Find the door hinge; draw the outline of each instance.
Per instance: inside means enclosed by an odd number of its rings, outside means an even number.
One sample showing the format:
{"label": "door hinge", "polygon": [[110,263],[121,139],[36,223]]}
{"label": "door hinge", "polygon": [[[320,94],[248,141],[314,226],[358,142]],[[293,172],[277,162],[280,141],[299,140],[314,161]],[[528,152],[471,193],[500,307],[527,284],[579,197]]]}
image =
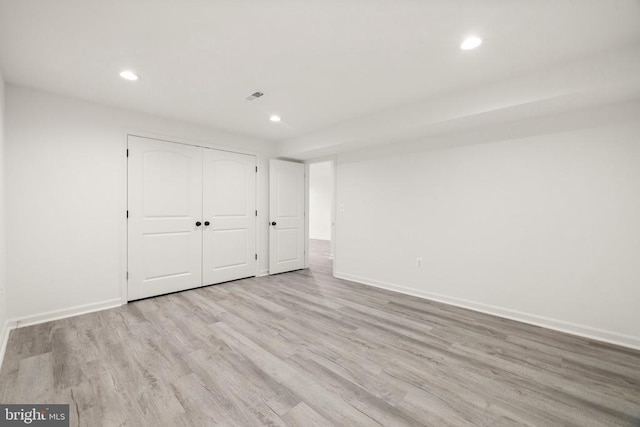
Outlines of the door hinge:
{"label": "door hinge", "polygon": [[126,214],[126,218],[130,217],[129,216],[129,212],[127,209]]}
{"label": "door hinge", "polygon": [[127,149],[126,152],[126,156],[129,157],[129,149]]}
{"label": "door hinge", "polygon": [[255,169],[256,173],[258,172],[258,168],[256,165]]}
{"label": "door hinge", "polygon": [[258,212],[256,209],[255,211],[255,215],[257,218],[258,214]]}
{"label": "door hinge", "polygon": [[257,252],[255,255],[255,260],[259,259],[258,258]]}
{"label": "door hinge", "polygon": [[129,273],[127,270],[126,275],[126,276],[127,281],[129,277]]}

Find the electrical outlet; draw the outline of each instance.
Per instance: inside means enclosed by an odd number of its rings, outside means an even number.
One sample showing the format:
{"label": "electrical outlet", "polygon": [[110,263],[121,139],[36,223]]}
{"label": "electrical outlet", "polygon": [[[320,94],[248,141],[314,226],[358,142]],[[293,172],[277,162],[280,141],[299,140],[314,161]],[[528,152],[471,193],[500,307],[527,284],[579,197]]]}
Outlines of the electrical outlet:
{"label": "electrical outlet", "polygon": [[422,258],[417,258],[416,261],[416,267],[418,268],[422,267]]}

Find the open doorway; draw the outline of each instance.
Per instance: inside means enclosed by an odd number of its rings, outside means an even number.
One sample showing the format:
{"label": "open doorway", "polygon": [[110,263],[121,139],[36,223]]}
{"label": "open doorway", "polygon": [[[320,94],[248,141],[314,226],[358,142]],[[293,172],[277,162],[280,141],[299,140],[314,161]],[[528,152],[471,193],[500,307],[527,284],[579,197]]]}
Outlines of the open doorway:
{"label": "open doorway", "polygon": [[308,211],[309,219],[309,267],[314,270],[321,270],[329,274],[333,274],[334,242],[334,212],[335,164],[333,160],[309,163],[309,207]]}

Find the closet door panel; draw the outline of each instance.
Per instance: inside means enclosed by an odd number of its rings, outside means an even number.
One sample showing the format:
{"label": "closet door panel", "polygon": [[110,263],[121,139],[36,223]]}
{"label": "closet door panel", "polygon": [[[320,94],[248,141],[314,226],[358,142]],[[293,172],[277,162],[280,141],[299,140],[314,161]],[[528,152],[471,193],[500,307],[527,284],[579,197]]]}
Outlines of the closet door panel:
{"label": "closet door panel", "polygon": [[256,275],[255,245],[256,221],[255,213],[256,187],[256,158],[253,156],[204,148],[203,153],[203,219],[205,223],[203,231],[203,284],[207,285]]}
{"label": "closet door panel", "polygon": [[129,153],[128,168],[128,301],[201,286],[202,282],[202,227],[195,224],[202,219],[202,148],[131,136],[128,140]]}

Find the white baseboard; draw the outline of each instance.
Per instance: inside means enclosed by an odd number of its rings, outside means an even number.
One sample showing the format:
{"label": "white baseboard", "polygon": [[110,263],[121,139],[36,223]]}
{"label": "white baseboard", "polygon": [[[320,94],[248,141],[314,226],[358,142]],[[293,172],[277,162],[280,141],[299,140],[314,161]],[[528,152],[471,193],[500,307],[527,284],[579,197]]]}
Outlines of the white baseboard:
{"label": "white baseboard", "polygon": [[2,326],[2,328],[0,331],[0,369],[2,366],[2,364],[6,350],[10,333],[15,327],[15,323],[11,320],[7,319]]}
{"label": "white baseboard", "polygon": [[47,322],[75,316],[122,306],[123,304],[121,297],[109,300],[72,307],[38,314],[11,319],[14,323],[16,328],[24,327]]}
{"label": "white baseboard", "polygon": [[500,317],[546,328],[582,337],[630,348],[640,350],[640,337],[623,334],[592,327],[505,308],[481,303],[463,299],[406,287],[394,284],[361,277],[345,273],[336,272],[335,277],[342,279],[418,297]]}
{"label": "white baseboard", "polygon": [[257,277],[261,277],[269,275],[269,270],[267,269],[262,269],[264,270],[260,270],[257,276]]}

